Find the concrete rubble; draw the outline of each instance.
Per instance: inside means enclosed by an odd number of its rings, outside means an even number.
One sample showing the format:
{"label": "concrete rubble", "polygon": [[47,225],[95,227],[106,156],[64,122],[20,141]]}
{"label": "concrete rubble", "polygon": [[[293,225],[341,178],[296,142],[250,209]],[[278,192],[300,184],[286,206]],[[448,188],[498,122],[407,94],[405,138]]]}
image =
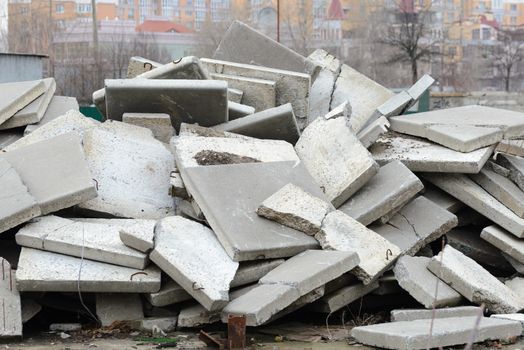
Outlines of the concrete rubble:
{"label": "concrete rubble", "polygon": [[[397,349],[424,349],[521,336],[524,305],[524,114],[479,105],[412,113],[435,80],[427,75],[396,93],[357,71],[327,51],[317,50],[304,57],[237,20],[228,30],[211,58],[186,57],[163,64],[139,57],[130,58],[127,79],[109,79],[92,94],[102,121],[84,117],[74,97],[56,96],[54,79],[0,84],[0,248],[3,276],[0,291],[4,323],[0,323],[0,337],[22,337],[23,327],[49,314],[59,299],[60,308],[99,316],[102,327],[128,320],[139,330],[156,334],[228,321],[230,315],[245,315],[248,326],[259,327],[284,317],[319,317],[323,323],[327,315],[365,308],[393,311],[389,322],[352,328],[351,337],[366,345]],[[86,323],[86,317],[67,320],[59,318],[49,323]]]}

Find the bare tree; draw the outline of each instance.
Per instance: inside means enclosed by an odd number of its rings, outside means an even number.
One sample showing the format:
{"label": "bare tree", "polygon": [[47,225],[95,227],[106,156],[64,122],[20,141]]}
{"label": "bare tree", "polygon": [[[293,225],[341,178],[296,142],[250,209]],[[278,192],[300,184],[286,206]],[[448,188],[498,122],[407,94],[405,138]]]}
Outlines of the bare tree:
{"label": "bare tree", "polygon": [[306,56],[310,53],[308,48],[308,44],[311,43],[313,36],[312,29],[313,31],[313,20],[312,5],[306,1],[299,1],[298,4],[289,2],[286,2],[287,8],[282,9],[286,15],[283,20],[283,26],[286,30],[285,34],[290,38],[290,48],[301,54]]}
{"label": "bare tree", "polygon": [[494,65],[500,70],[504,84],[505,92],[510,92],[510,83],[519,62],[521,62],[524,58],[524,42],[516,40],[516,33],[509,30],[499,30],[497,37],[500,44],[498,49],[494,56]]}

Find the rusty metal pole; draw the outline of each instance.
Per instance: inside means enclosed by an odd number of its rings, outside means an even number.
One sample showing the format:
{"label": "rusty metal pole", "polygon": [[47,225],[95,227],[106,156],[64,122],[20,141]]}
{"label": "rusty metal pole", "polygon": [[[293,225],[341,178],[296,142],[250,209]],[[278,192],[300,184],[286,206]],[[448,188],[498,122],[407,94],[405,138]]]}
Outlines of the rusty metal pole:
{"label": "rusty metal pole", "polygon": [[277,0],[277,42],[280,42],[280,0]]}
{"label": "rusty metal pole", "polygon": [[246,349],[246,315],[239,316],[235,315],[228,315],[228,349],[232,350],[235,349]]}

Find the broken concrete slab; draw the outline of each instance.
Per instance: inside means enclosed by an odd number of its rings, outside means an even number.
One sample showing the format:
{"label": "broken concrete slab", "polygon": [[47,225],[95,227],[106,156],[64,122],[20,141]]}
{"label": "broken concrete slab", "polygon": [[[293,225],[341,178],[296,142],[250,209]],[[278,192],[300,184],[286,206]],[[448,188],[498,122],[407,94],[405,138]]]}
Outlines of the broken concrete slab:
{"label": "broken concrete slab", "polygon": [[401,114],[405,109],[412,101],[412,97],[406,91],[402,91],[387,99],[382,105],[378,106],[376,111],[379,116],[383,116],[388,118],[394,116]]}
{"label": "broken concrete slab", "polygon": [[378,140],[380,136],[386,133],[389,129],[390,124],[386,117],[382,116],[372,122],[361,130],[357,135],[358,138],[365,148],[368,148]]}
{"label": "broken concrete slab", "polygon": [[268,198],[264,200],[257,210],[258,215],[313,236],[321,229],[322,221],[329,211],[335,210],[331,204],[311,195],[311,194],[290,183],[286,185]]}
{"label": "broken concrete slab", "polygon": [[457,225],[458,221],[457,217],[453,214],[443,209],[423,196],[419,196],[406,205],[384,225],[372,225],[369,228],[401,249],[404,254],[410,255],[414,255],[423,247],[439,238]]}
{"label": "broken concrete slab", "polygon": [[169,143],[171,138],[175,132],[172,126],[170,116],[164,113],[124,113],[122,117],[122,121],[126,123],[147,128],[151,130],[155,138],[164,143]]}
{"label": "broken concrete slab", "polygon": [[373,159],[370,153],[363,146],[348,126],[345,118],[340,117],[332,119],[317,118],[303,132],[295,147],[297,154],[315,180],[335,207],[339,207],[377,173],[379,167]]}
{"label": "broken concrete slab", "polygon": [[251,115],[255,113],[255,108],[250,106],[230,101],[228,101],[228,117],[230,121],[245,117]]}
{"label": "broken concrete slab", "polygon": [[176,208],[175,212],[179,215],[202,223],[207,224],[207,221],[205,217],[200,208],[193,198],[190,198],[186,200],[182,200],[178,198],[175,198]]}
{"label": "broken concrete slab", "polygon": [[170,278],[168,278],[166,283],[165,281],[162,286],[158,292],[148,294],[144,295],[151,305],[158,307],[166,306],[188,300],[192,299],[192,296],[188,293],[180,285]]}
{"label": "broken concrete slab", "polygon": [[35,316],[42,310],[42,306],[32,299],[28,299],[26,298],[21,300],[22,316],[22,323],[25,323],[32,319]]}
{"label": "broken concrete slab", "polygon": [[388,241],[347,215],[340,211],[332,211],[325,218],[322,225],[322,230],[314,237],[319,241],[322,248],[325,249],[352,252],[357,252],[361,263],[351,272],[365,284],[369,284],[378,278],[381,274],[392,266],[401,252],[400,248]]}
{"label": "broken concrete slab", "polygon": [[516,156],[509,155],[503,154],[498,154],[496,159],[497,163],[508,170],[509,172],[508,178],[516,184],[520,189],[524,191],[524,158]]}
{"label": "broken concrete slab", "polygon": [[323,297],[325,292],[325,286],[321,286],[306,294],[302,296],[287,307],[273,315],[267,322],[267,323],[271,322],[302,308],[303,307],[312,303],[313,303]]}
{"label": "broken concrete slab", "polygon": [[[351,335],[359,342],[367,345],[390,349],[422,349],[443,347],[466,344],[472,339],[471,334],[476,330],[473,342],[480,342],[491,339],[507,339],[521,335],[522,325],[518,322],[513,321],[482,317],[477,326],[477,317],[452,317],[448,318],[426,319],[419,320],[392,322],[352,328]],[[432,333],[427,332],[431,327]]]}
{"label": "broken concrete slab", "polygon": [[261,139],[266,139],[283,140],[292,144],[296,143],[300,136],[300,132],[298,126],[291,104],[288,103],[281,106],[268,109],[262,111],[248,116],[230,121],[213,127],[214,130],[230,132]]}
{"label": "broken concrete slab", "polygon": [[[150,136],[142,137],[128,133],[117,133],[97,128],[87,132],[84,136],[84,148],[89,168],[98,186],[98,198],[79,204],[79,208],[85,211],[112,215],[117,217],[145,219],[157,219],[174,214],[174,203],[168,192],[169,178],[174,162],[174,157],[167,147],[159,141]],[[114,165],[108,168],[108,164]]]}
{"label": "broken concrete slab", "polygon": [[128,79],[134,78],[139,75],[146,72],[159,67],[163,64],[138,56],[134,56],[129,59],[127,74]]}
{"label": "broken concrete slab", "polygon": [[504,253],[501,253],[502,255],[507,261],[519,274],[524,275],[524,264],[521,263],[510,256]]}
{"label": "broken concrete slab", "polygon": [[523,301],[524,299],[524,277],[515,277],[513,278],[505,281],[505,285],[518,295]]}
{"label": "broken concrete slab", "polygon": [[317,118],[325,116],[334,106],[331,104],[332,100],[332,94],[336,80],[340,72],[341,62],[336,58],[320,48],[307,57],[314,61],[322,67],[317,76],[312,83],[310,92],[309,111],[309,122],[311,122]]}
{"label": "broken concrete slab", "polygon": [[[256,65],[299,72],[303,72],[314,76],[318,66],[313,62],[247,25],[239,21],[234,21],[230,26],[224,35],[213,56],[216,59]],[[264,54],[259,54],[264,51]]]}
{"label": "broken concrete slab", "polygon": [[0,131],[0,150],[4,149],[10,145],[21,139],[23,136],[23,132],[21,128],[19,129],[14,129],[10,130]]}
{"label": "broken concrete slab", "polygon": [[516,238],[515,236],[503,229],[495,225],[483,228],[480,237],[502,251],[503,252],[519,262],[524,264],[524,240]]}
{"label": "broken concrete slab", "polygon": [[500,141],[495,149],[495,153],[501,153],[522,157],[524,157],[524,140],[520,139],[517,139],[513,140],[502,140]]}
{"label": "broken concrete slab", "polygon": [[[227,83],[221,81],[207,80],[154,79],[136,79],[123,80],[105,80],[106,100],[106,115],[108,119],[121,120],[124,113],[166,113],[170,115],[172,124],[177,130],[182,122],[197,123],[203,126],[211,126],[228,121]],[[203,104],[194,103],[195,94],[207,102]]]}
{"label": "broken concrete slab", "polygon": [[459,152],[423,139],[395,133],[387,133],[379,138],[370,148],[370,151],[376,161],[382,165],[394,160],[399,160],[408,167],[411,171],[418,172],[435,172],[458,173],[478,173],[492,154],[494,146],[486,147],[467,153]]}
{"label": "broken concrete slab", "polygon": [[240,263],[239,267],[229,287],[237,287],[244,286],[251,283],[259,281],[263,277],[283,263],[286,260],[282,259],[274,259],[270,260],[263,260],[249,261]]}
{"label": "broken concrete slab", "polygon": [[235,89],[229,88],[228,89],[228,100],[231,102],[240,103],[242,102],[243,92],[243,91]]}
{"label": "broken concrete slab", "polygon": [[447,245],[441,253],[437,256],[433,257],[427,267],[430,271],[449,285],[470,301],[476,304],[485,304],[490,311],[496,313],[514,313],[524,309],[524,299],[522,299],[514,292],[472,259],[466,256],[452,247]]}
{"label": "broken concrete slab", "polygon": [[408,321],[412,321],[422,319],[465,317],[471,317],[483,315],[483,311],[480,307],[472,306],[456,306],[430,310],[424,309],[402,309],[392,310],[390,316],[391,322]]}
{"label": "broken concrete slab", "polygon": [[424,191],[424,197],[425,197],[449,212],[456,214],[460,209],[464,207],[463,203],[454,197],[441,190],[437,187],[430,184],[426,184]]}
{"label": "broken concrete slab", "polygon": [[259,284],[278,284],[291,286],[299,291],[300,296],[303,296],[317,288],[324,285],[330,281],[335,279],[355,268],[360,261],[356,252],[350,252],[319,250],[308,250],[295,256],[283,263],[260,279]]}
{"label": "broken concrete slab", "polygon": [[170,175],[170,195],[174,197],[176,197],[187,200],[191,197],[190,196],[187,192],[187,190],[184,185],[183,180],[179,172],[172,171]]}
{"label": "broken concrete slab", "polygon": [[152,69],[137,76],[137,78],[144,79],[167,79],[190,80],[209,80],[210,76],[201,63],[198,57],[192,56],[186,56]]}
{"label": "broken concrete slab", "polygon": [[29,134],[41,126],[67,113],[67,111],[72,110],[79,111],[79,106],[76,97],[58,96],[53,96],[43,115],[39,122],[26,126],[24,130],[24,136]]}
{"label": "broken concrete slab", "polygon": [[515,314],[494,314],[489,317],[493,318],[507,320],[520,322],[523,327],[524,327],[524,315],[522,314],[517,314],[519,313]]}
{"label": "broken concrete slab", "polygon": [[266,67],[203,58],[200,62],[207,68],[211,74],[216,73],[268,80],[276,82],[276,107],[287,103],[291,103],[299,126],[302,131],[308,123],[309,97],[311,77],[308,74],[300,73],[293,71],[274,69]]}
{"label": "broken concrete slab", "polygon": [[2,309],[0,309],[0,315],[3,321],[0,325],[0,338],[21,337],[22,335],[22,312],[20,295],[15,282],[15,271],[11,269],[11,266],[8,261],[3,258],[0,258],[0,262],[2,269],[0,284],[0,300],[2,304]]}
{"label": "broken concrete slab", "polygon": [[372,117],[377,108],[392,97],[393,93],[388,89],[350,67],[346,64],[342,65],[340,73],[337,78],[332,96],[331,106],[336,106],[348,100],[352,108],[352,112],[350,120],[351,129],[355,133],[359,133]]}
{"label": "broken concrete slab", "polygon": [[43,80],[37,80],[33,81],[27,81],[4,83],[0,84],[0,94],[2,97],[2,101],[0,104],[0,126],[17,112],[31,103],[46,91],[46,86]]}
{"label": "broken concrete slab", "polygon": [[2,193],[0,197],[0,233],[5,231],[40,215],[41,211],[36,199],[31,195],[18,174],[9,163],[6,159],[0,158],[0,193]]}
{"label": "broken concrete slab", "polygon": [[127,246],[137,250],[144,253],[148,253],[150,251],[154,248],[154,238],[155,234],[154,232],[156,221],[154,220],[140,220],[135,224],[131,226],[123,227],[119,230],[119,236],[121,241]]}
{"label": "broken concrete slab", "polygon": [[422,96],[431,86],[436,80],[429,75],[425,73],[421,78],[406,91],[412,97],[412,101],[406,108],[406,110],[410,109],[411,107],[415,105]]}
{"label": "broken concrete slab", "polygon": [[379,287],[379,282],[376,281],[366,285],[360,282],[354,282],[320,298],[320,299],[311,305],[311,309],[314,311],[324,313],[332,313],[341,309],[347,305],[369,293]]}
{"label": "broken concrete slab", "polygon": [[459,305],[463,300],[461,295],[442,281],[435,275],[430,272],[427,268],[430,258],[422,257],[401,256],[398,260],[393,270],[396,278],[400,286],[405,290],[426,308],[439,308]]}
{"label": "broken concrete slab", "polygon": [[320,199],[325,199],[325,197],[305,168],[302,163],[290,162],[253,163],[225,165],[190,167],[186,169],[182,173],[187,188],[199,205],[211,227],[230,256],[236,261],[277,258],[293,256],[305,250],[318,247],[316,240],[303,233],[258,216],[256,211],[260,203],[288,183],[292,183]]}
{"label": "broken concrete slab", "polygon": [[113,322],[139,320],[144,318],[144,314],[142,308],[142,303],[139,294],[115,293],[96,293],[96,314],[102,326],[105,327],[110,326]]}
{"label": "broken concrete slab", "polygon": [[484,216],[491,220],[520,238],[524,237],[524,219],[520,218],[513,212],[505,206],[465,175],[459,174],[424,174],[422,177],[438,187],[461,201]]}
{"label": "broken concrete slab", "polygon": [[81,140],[76,134],[69,133],[3,153],[0,157],[8,161],[19,176],[39,205],[42,215],[73,206],[96,197],[97,192],[82,149]]}
{"label": "broken concrete slab", "polygon": [[201,304],[192,305],[183,307],[180,311],[178,318],[178,328],[191,328],[200,327],[203,325],[215,323],[220,321],[220,311],[209,311],[205,309]]}
{"label": "broken concrete slab", "polygon": [[25,292],[38,291],[75,292],[87,292],[151,293],[160,290],[160,270],[154,266],[141,270],[78,258],[30,248],[22,248],[16,276],[17,289]]}
{"label": "broken concrete slab", "polygon": [[17,112],[10,118],[3,123],[0,124],[0,130],[10,129],[27,125],[39,122],[43,117],[56,89],[56,83],[54,78],[43,79],[45,86],[45,92],[26,106]]}
{"label": "broken concrete slab", "polygon": [[[228,294],[230,284],[233,279],[238,268],[238,263],[231,260],[222,247],[213,232],[209,228],[190,220],[175,216],[162,219],[157,226],[155,236],[155,247],[150,256],[151,260],[179,284],[208,310],[212,311],[220,309],[226,305],[229,299]],[[192,243],[195,239],[199,242],[198,246]]]}
{"label": "broken concrete slab", "polygon": [[393,161],[381,167],[376,175],[372,177],[369,181],[338,209],[366,226],[387,214],[392,210],[403,206],[424,188],[422,182],[404,165],[399,161]]}
{"label": "broken concrete slab", "polygon": [[242,104],[254,107],[256,112],[260,112],[270,108],[275,107],[276,99],[276,82],[268,80],[253,78],[224,74],[212,73],[211,75],[212,79],[225,81],[228,83],[228,87],[240,90],[243,92],[242,99]]}
{"label": "broken concrete slab", "polygon": [[119,220],[115,219],[115,224],[106,224],[83,222],[79,222],[55,216],[45,216],[36,219],[21,228],[15,236],[18,244],[25,247],[33,248],[71,256],[82,257],[86,259],[139,269],[144,269],[149,262],[146,254],[128,247],[121,242],[119,232],[121,228],[117,224]]}

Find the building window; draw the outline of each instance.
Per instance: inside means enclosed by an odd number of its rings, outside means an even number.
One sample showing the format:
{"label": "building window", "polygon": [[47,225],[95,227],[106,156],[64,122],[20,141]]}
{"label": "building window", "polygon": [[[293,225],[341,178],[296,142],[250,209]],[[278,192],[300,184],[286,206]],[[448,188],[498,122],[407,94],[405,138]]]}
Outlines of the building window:
{"label": "building window", "polygon": [[510,20],[512,25],[516,25],[517,23],[517,18],[515,17],[511,17]]}
{"label": "building window", "polygon": [[491,32],[489,28],[482,28],[482,39],[485,40],[489,40],[491,35]]}
{"label": "building window", "polygon": [[62,4],[57,4],[55,8],[55,12],[60,14],[63,13],[64,13],[64,5]]}
{"label": "building window", "polygon": [[128,18],[134,18],[134,8],[129,8],[128,13]]}
{"label": "building window", "polygon": [[479,40],[480,38],[480,30],[478,29],[474,29],[472,32],[472,39],[475,40]]}
{"label": "building window", "polygon": [[90,13],[92,11],[91,4],[78,4],[77,7],[77,12],[80,13]]}
{"label": "building window", "polygon": [[510,4],[510,10],[513,11],[517,11],[517,5],[515,4]]}

